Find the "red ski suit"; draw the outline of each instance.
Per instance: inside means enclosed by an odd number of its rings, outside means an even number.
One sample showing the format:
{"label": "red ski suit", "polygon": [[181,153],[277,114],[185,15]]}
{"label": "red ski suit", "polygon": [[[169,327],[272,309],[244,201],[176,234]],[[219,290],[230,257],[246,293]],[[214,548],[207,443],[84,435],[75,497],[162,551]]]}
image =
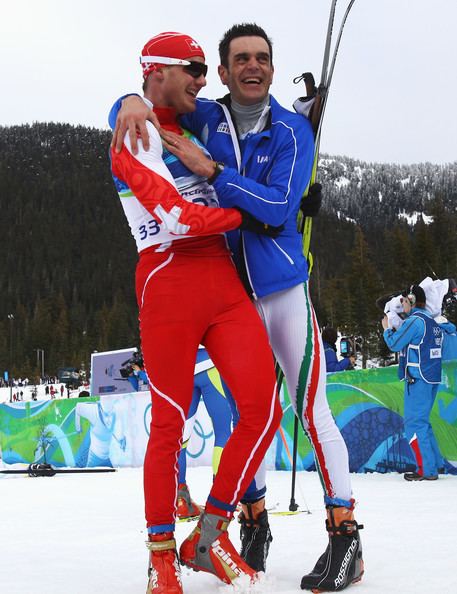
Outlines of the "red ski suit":
{"label": "red ski suit", "polygon": [[[111,153],[113,176],[139,251],[136,280],[142,350],[152,398],[152,416],[149,440],[144,463],[144,483],[146,519],[149,532],[162,532],[174,529],[176,511],[178,460],[186,417],[191,403],[196,355],[199,344],[203,344],[234,396],[240,415],[240,421],[225,447],[206,507],[208,512],[231,517],[238,501],[251,481],[279,425],[282,414],[277,394],[273,358],[264,326],[238,278],[222,233],[240,226],[241,216],[237,210],[219,208],[216,194],[207,181],[192,174],[170,153],[162,154],[163,149],[157,130],[148,122],[151,149],[146,153],[141,146],[138,155],[133,155],[127,134],[121,153]],[[162,126],[176,126],[173,114],[166,110],[157,110]]]}

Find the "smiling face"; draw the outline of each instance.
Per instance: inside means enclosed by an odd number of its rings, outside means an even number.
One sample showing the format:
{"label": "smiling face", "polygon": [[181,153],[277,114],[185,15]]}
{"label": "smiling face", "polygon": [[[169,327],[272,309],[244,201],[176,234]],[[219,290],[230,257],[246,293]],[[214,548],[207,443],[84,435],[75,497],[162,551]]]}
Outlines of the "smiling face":
{"label": "smiling face", "polygon": [[263,38],[256,36],[242,36],[234,39],[230,42],[228,58],[228,66],[219,65],[218,70],[222,83],[228,87],[233,100],[242,105],[252,105],[261,102],[268,94],[272,81],[274,69],[271,63],[271,58],[268,44]]}
{"label": "smiling face", "polygon": [[[196,98],[201,89],[206,85],[206,77],[202,74],[196,78],[184,70],[184,66],[176,65],[164,66],[155,74],[160,76],[160,87],[155,87],[154,95],[149,97],[153,103],[159,107],[173,107],[180,114],[188,113],[194,111],[196,106]],[[203,63],[206,61],[201,57],[195,56],[191,58],[186,58],[190,61]]]}

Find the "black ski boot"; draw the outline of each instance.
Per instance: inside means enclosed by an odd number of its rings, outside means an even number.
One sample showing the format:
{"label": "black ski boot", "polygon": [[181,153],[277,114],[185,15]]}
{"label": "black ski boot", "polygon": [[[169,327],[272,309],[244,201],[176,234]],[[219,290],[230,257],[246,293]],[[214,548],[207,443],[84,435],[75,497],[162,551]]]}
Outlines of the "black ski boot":
{"label": "black ski boot", "polygon": [[356,523],[352,510],[345,507],[337,507],[327,506],[327,513],[326,528],[329,533],[329,543],[325,551],[318,560],[312,572],[303,577],[301,583],[301,589],[310,590],[315,593],[340,591],[352,584],[361,580],[363,573],[362,545],[360,540],[359,531],[363,526]]}
{"label": "black ski boot", "polygon": [[247,504],[248,512],[248,518],[243,511],[238,515],[238,520],[241,525],[240,531],[241,545],[240,555],[252,569],[258,572],[260,571],[265,572],[266,562],[269,550],[270,544],[273,540],[269,526],[267,510],[265,509],[259,513],[255,520],[253,516],[251,504]]}

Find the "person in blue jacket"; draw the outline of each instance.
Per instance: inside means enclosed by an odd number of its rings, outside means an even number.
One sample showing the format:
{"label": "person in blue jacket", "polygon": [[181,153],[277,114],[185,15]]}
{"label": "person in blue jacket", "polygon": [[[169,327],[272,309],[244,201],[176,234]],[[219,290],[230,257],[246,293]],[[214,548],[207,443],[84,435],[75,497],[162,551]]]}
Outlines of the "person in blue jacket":
{"label": "person in blue jacket", "polygon": [[406,437],[410,444],[416,460],[416,471],[405,473],[404,478],[409,481],[437,480],[439,468],[443,466],[443,460],[430,421],[430,416],[441,379],[443,331],[425,308],[426,304],[425,291],[418,285],[412,285],[402,296],[403,311],[408,316],[406,320],[397,330],[388,327],[387,315],[383,317],[384,340],[391,351],[400,352],[399,369],[399,378],[405,382],[404,393],[404,427]]}
{"label": "person in blue jacket", "polygon": [[200,515],[203,508],[192,500],[186,480],[187,464],[187,449],[196,421],[198,407],[201,400],[203,401],[213,426],[214,442],[212,457],[213,475],[216,475],[224,447],[232,432],[232,408],[233,397],[217,371],[205,348],[201,344],[198,350],[194,374],[194,382],[191,405],[188,412],[184,430],[182,448],[178,460],[179,472],[178,477],[177,516],[181,519],[189,519]]}
{"label": "person in blue jacket", "polygon": [[322,331],[322,337],[325,355],[327,373],[354,369],[355,360],[355,356],[344,357],[342,360],[338,361],[336,350],[337,332],[334,328],[326,327]]}
{"label": "person in blue jacket", "polygon": [[[314,140],[310,122],[305,117],[285,110],[269,92],[274,73],[272,44],[264,29],[253,23],[235,25],[225,33],[219,45],[220,64],[218,70],[221,82],[228,87],[229,94],[219,100],[197,99],[195,111],[180,118],[181,125],[199,137],[212,157],[208,157],[184,138],[166,130],[160,130],[164,147],[176,156],[195,174],[206,177],[216,191],[221,206],[242,208],[267,224],[285,227],[278,237],[265,239],[260,234],[248,232],[228,232],[227,237],[238,272],[266,327],[274,355],[284,373],[293,407],[313,447],[317,468],[324,491],[329,544],[312,571],[301,579],[301,589],[340,590],[361,579],[363,566],[359,527],[355,519],[347,447],[331,413],[326,396],[326,373],[324,349],[308,286],[308,265],[303,253],[301,234],[297,230],[297,216],[305,190],[309,184],[314,160]],[[272,538],[265,503],[265,469],[259,471],[252,486],[242,498],[241,528],[242,556],[254,570],[263,571]],[[155,119],[139,97],[123,96],[113,107],[110,119],[118,115],[112,146],[120,150],[127,128],[134,152],[139,137],[147,151],[146,119]]]}
{"label": "person in blue jacket", "polygon": [[[194,383],[191,402],[184,429],[182,446],[178,460],[178,469],[177,518],[185,520],[199,516],[203,508],[194,502],[190,494],[186,479],[187,467],[187,448],[194,428],[199,402],[203,400],[213,426],[214,442],[212,460],[213,474],[216,475],[223,449],[231,434],[232,428],[232,408],[234,404],[234,400],[226,385],[220,377],[205,348],[201,344],[198,349],[194,373]],[[131,364],[132,372],[127,378],[134,391],[140,391],[140,381],[148,385],[149,381],[146,372],[142,366],[143,359],[141,355],[137,357],[137,362]]]}

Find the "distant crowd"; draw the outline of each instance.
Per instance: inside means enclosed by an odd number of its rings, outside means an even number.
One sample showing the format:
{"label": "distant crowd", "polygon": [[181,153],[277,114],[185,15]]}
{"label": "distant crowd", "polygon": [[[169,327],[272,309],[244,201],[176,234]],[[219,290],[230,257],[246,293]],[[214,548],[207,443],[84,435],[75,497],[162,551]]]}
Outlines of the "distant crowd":
{"label": "distant crowd", "polygon": [[26,387],[32,385],[36,385],[55,384],[59,383],[58,377],[54,376],[45,375],[45,376],[36,378],[32,381],[27,378],[9,378],[9,380],[5,380],[4,378],[0,378],[0,388],[9,387],[17,388]]}
{"label": "distant crowd", "polygon": [[36,383],[26,378],[12,379],[8,382],[3,379],[0,382],[0,403],[29,401],[62,399],[89,395],[89,383],[85,382],[79,388],[74,388],[70,385],[60,382],[57,377],[51,376],[47,376],[42,378],[36,378]]}
{"label": "distant crowd", "polygon": [[[61,384],[56,387],[52,384],[46,384],[45,391],[46,399],[54,399],[60,395],[60,399],[65,397],[70,398],[70,390],[68,386]],[[24,401],[24,390],[16,388],[13,389],[11,397],[12,402]],[[38,388],[35,384],[29,392],[32,400],[36,401],[38,398]],[[27,387],[26,383],[23,387]]]}

